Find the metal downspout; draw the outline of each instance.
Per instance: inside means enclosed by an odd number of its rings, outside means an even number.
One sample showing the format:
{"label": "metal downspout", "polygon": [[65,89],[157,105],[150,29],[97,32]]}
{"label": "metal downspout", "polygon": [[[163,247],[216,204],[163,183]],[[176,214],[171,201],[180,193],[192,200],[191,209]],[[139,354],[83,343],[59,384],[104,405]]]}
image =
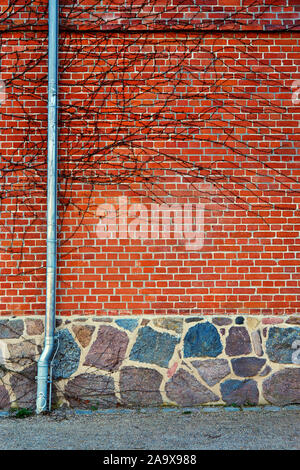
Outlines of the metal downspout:
{"label": "metal downspout", "polygon": [[47,255],[46,278],[46,305],[44,349],[38,361],[37,382],[36,412],[39,413],[50,409],[51,405],[48,395],[48,384],[51,396],[51,377],[49,378],[50,363],[53,357],[54,345],[55,319],[56,296],[57,230],[57,129],[58,113],[57,109],[58,91],[58,38],[59,0],[49,0],[48,5],[48,105],[48,125],[47,148]]}

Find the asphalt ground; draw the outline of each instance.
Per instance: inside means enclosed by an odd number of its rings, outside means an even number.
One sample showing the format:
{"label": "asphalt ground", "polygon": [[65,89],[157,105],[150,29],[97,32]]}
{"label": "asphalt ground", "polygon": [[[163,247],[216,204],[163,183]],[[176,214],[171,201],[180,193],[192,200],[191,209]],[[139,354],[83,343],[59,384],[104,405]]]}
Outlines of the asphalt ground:
{"label": "asphalt ground", "polygon": [[[11,450],[34,451],[100,451],[95,454],[90,452],[84,454],[88,462],[88,456],[97,456],[97,461],[106,464],[119,464],[129,468],[138,467],[138,461],[113,461],[114,455],[117,459],[126,451],[130,451],[130,455],[151,455],[155,451],[168,455],[168,450],[177,457],[189,451],[186,455],[198,455],[200,451],[205,451],[286,450],[300,450],[300,405],[294,405],[289,407],[255,407],[251,408],[217,407],[207,407],[191,409],[161,409],[85,411],[81,410],[57,410],[46,415],[34,415],[21,419],[14,416],[0,417],[0,449],[2,455]],[[164,465],[176,464],[180,462],[168,461],[166,457]],[[111,461],[103,461],[108,455]],[[186,464],[194,464],[186,459]],[[150,465],[155,463],[146,461]]]}

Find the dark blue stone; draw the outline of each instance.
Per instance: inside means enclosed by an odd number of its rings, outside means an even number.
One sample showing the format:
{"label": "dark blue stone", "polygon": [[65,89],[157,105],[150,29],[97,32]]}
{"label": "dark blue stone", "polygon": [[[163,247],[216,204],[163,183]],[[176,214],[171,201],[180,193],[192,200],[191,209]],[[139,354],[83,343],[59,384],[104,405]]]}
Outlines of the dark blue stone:
{"label": "dark blue stone", "polygon": [[80,349],[70,332],[66,329],[58,330],[56,344],[55,346],[56,348],[58,343],[58,349],[53,362],[53,378],[56,379],[63,378],[67,378],[71,376],[78,368],[81,354]]}
{"label": "dark blue stone", "polygon": [[187,333],[184,339],[184,357],[216,357],[221,353],[223,348],[221,343],[219,334],[215,326],[208,322],[200,323],[190,328]]}
{"label": "dark blue stone", "polygon": [[136,319],[119,319],[114,322],[117,324],[117,325],[127,330],[132,331],[138,326],[138,320]]}
{"label": "dark blue stone", "polygon": [[292,362],[292,355],[295,350],[292,346],[295,340],[300,340],[300,327],[290,328],[270,327],[268,337],[266,344],[266,351],[270,360],[274,362],[287,364]]}
{"label": "dark blue stone", "polygon": [[256,382],[252,379],[241,380],[229,379],[222,383],[220,387],[221,392],[223,401],[227,404],[246,405],[244,404],[253,405],[259,404],[258,403],[259,394]]}
{"label": "dark blue stone", "polygon": [[239,317],[236,318],[235,321],[236,324],[243,324],[244,322],[244,317],[239,316]]}
{"label": "dark blue stone", "polygon": [[139,330],[136,341],[132,348],[130,355],[131,360],[152,364],[156,364],[162,367],[168,367],[169,362],[173,355],[174,349],[176,345],[179,341],[179,337],[174,336],[167,333],[160,333],[148,326],[145,326]]}

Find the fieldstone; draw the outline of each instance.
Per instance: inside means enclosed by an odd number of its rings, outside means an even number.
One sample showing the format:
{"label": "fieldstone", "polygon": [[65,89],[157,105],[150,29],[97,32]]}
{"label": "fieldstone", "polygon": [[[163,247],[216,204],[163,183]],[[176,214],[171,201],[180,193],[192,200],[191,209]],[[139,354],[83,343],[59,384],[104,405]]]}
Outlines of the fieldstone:
{"label": "fieldstone", "polygon": [[100,369],[110,371],[118,370],[124,360],[129,340],[126,332],[121,331],[109,325],[100,325],[98,332],[97,337],[90,349],[85,360],[84,365],[93,366]]}
{"label": "fieldstone", "polygon": [[15,404],[19,407],[35,409],[36,397],[36,382],[35,378],[37,374],[37,366],[38,365],[34,364],[21,372],[15,373],[11,376],[10,381],[12,391],[15,396],[16,400]]}
{"label": "fieldstone", "polygon": [[220,388],[222,396],[223,401],[227,404],[235,404],[240,406],[242,405],[251,404],[253,405],[258,403],[259,394],[256,382],[252,379],[247,379],[242,381],[233,379],[229,379],[221,384]]}
{"label": "fieldstone", "polygon": [[222,345],[219,334],[215,326],[208,322],[200,323],[190,328],[187,333],[184,339],[184,357],[215,357],[219,355],[222,351]]}
{"label": "fieldstone", "polygon": [[167,374],[167,375],[169,378],[173,376],[176,371],[178,366],[178,362],[174,362],[174,364],[168,369]]}
{"label": "fieldstone", "polygon": [[180,339],[179,338],[168,333],[161,333],[147,326],[140,329],[135,343],[132,348],[130,355],[130,359],[132,360],[150,364],[156,364],[162,367],[168,367],[169,362],[173,355],[175,346],[176,346]]}
{"label": "fieldstone", "polygon": [[263,336],[266,337],[267,335],[267,330],[269,330],[265,327],[264,329],[263,327]]}
{"label": "fieldstone", "polygon": [[264,381],[262,386],[263,394],[266,400],[275,405],[285,405],[293,403],[300,404],[300,368],[286,368],[274,373]]}
{"label": "fieldstone", "polygon": [[238,376],[243,377],[251,377],[257,375],[258,373],[264,365],[266,361],[265,359],[262,359],[254,357],[242,357],[240,358],[232,359],[231,363],[232,363],[233,372]]}
{"label": "fieldstone", "polygon": [[181,319],[167,318],[160,318],[153,320],[153,325],[161,328],[173,331],[178,334],[181,334],[183,326],[183,320]]}
{"label": "fieldstone", "polygon": [[119,326],[127,330],[131,331],[135,330],[136,327],[137,329],[138,323],[139,323],[137,319],[120,319],[115,321],[115,323]]}
{"label": "fieldstone", "polygon": [[167,397],[172,401],[177,403],[178,405],[185,406],[198,405],[219,400],[219,397],[210,390],[196,380],[193,376],[183,369],[178,370],[166,384],[165,389]]}
{"label": "fieldstone", "polygon": [[293,316],[289,317],[286,321],[287,324],[293,324],[300,325],[300,317],[298,316],[299,317]]}
{"label": "fieldstone", "polygon": [[244,317],[238,316],[240,317],[236,317],[235,319],[235,323],[238,324],[244,324]]}
{"label": "fieldstone", "polygon": [[79,365],[80,357],[81,352],[79,347],[70,332],[66,329],[62,329],[57,332],[58,350],[54,357],[53,364],[53,379],[67,378],[71,376],[77,369]]}
{"label": "fieldstone", "polygon": [[300,340],[295,340],[292,344],[292,348],[295,350],[292,354],[292,362],[299,365],[300,363]]}
{"label": "fieldstone", "polygon": [[227,360],[225,359],[209,359],[202,361],[192,361],[192,365],[196,368],[199,374],[205,381],[209,386],[212,386],[219,382],[228,375],[231,371]]}
{"label": "fieldstone", "polygon": [[259,330],[256,330],[251,332],[251,336],[253,348],[257,356],[261,356],[263,355],[262,342],[261,335]]}
{"label": "fieldstone", "polygon": [[266,365],[264,369],[259,373],[259,376],[265,377],[267,375],[272,371],[271,367],[268,365]]}
{"label": "fieldstone", "polygon": [[117,399],[114,390],[114,381],[112,377],[88,373],[84,373],[77,376],[68,382],[65,388],[65,397],[69,402],[70,406],[77,407],[87,407],[94,406],[102,408],[115,407],[117,403]]}
{"label": "fieldstone", "polygon": [[283,318],[278,317],[272,318],[274,317],[264,317],[262,320],[262,324],[272,325],[277,324],[283,323]]}
{"label": "fieldstone", "polygon": [[255,329],[259,324],[260,323],[258,319],[254,318],[247,318],[247,324],[248,328],[253,329]]}
{"label": "fieldstone", "polygon": [[120,373],[120,380],[119,384],[120,388],[120,394],[123,405],[132,406],[153,406],[162,404],[162,399],[160,391],[159,391],[163,378],[161,374],[155,370],[148,368],[124,367]]}
{"label": "fieldstone", "polygon": [[1,364],[0,365],[0,379],[1,379],[5,376],[8,371],[8,370],[5,365]]}
{"label": "fieldstone", "polygon": [[292,356],[294,351],[292,347],[293,342],[300,339],[300,327],[291,328],[270,327],[268,337],[266,344],[266,351],[270,360],[274,362],[287,364],[289,363],[293,363]]}
{"label": "fieldstone", "polygon": [[200,317],[189,317],[191,318],[186,318],[185,321],[187,323],[198,322],[202,320],[204,318]]}
{"label": "fieldstone", "polygon": [[35,335],[39,335],[43,334],[44,330],[44,325],[42,320],[40,319],[26,319],[25,324],[26,322],[26,328],[27,334],[31,336]]}
{"label": "fieldstone", "polygon": [[7,345],[9,353],[9,358],[7,361],[8,366],[14,369],[31,365],[34,362],[36,362],[37,356],[36,348],[35,344],[30,341],[23,341],[16,344],[9,344]]}
{"label": "fieldstone", "polygon": [[75,335],[75,337],[84,348],[88,346],[91,340],[92,335],[95,328],[94,326],[84,325],[74,325],[72,328]]}
{"label": "fieldstone", "polygon": [[[60,382],[58,382],[54,381],[52,384],[51,397],[51,401],[52,409],[57,409],[58,407],[61,408],[62,404],[61,391],[61,387],[62,389]],[[68,406],[65,404],[64,402],[64,406]]]}
{"label": "fieldstone", "polygon": [[1,385],[0,386],[0,408],[1,410],[5,409],[10,408],[10,399],[9,394],[5,386]]}
{"label": "fieldstone", "polygon": [[98,318],[93,318],[94,323],[95,322],[99,322],[112,323],[113,319],[112,321],[112,318],[102,317]]}
{"label": "fieldstone", "polygon": [[226,341],[226,346],[225,351],[227,355],[232,356],[236,356],[245,354],[249,354],[252,351],[250,338],[247,329],[244,327],[231,327]]}
{"label": "fieldstone", "polygon": [[224,326],[228,325],[232,323],[232,319],[231,318],[223,317],[214,317],[212,321],[215,325],[220,326]]}
{"label": "fieldstone", "polygon": [[0,339],[11,339],[18,338],[23,334],[24,328],[24,324],[23,320],[19,319],[15,320],[0,320]]}

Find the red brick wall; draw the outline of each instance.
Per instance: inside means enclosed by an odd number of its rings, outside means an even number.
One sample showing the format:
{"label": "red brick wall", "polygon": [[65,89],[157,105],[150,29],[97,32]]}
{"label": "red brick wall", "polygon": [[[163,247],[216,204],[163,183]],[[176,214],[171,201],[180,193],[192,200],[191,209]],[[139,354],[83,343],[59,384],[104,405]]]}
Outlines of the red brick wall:
{"label": "red brick wall", "polygon": [[[251,6],[232,0],[206,2],[201,8],[192,1],[178,2],[165,9],[165,2],[155,2],[153,14],[138,8],[133,14],[115,5],[112,17],[102,15],[95,1],[78,2],[78,16],[63,0],[61,14],[59,96],[59,229],[57,310],[59,315],[178,314],[291,314],[299,311],[299,137],[299,104],[296,93],[299,75],[299,7],[296,2],[254,2]],[[5,85],[5,100],[1,104],[1,231],[1,286],[0,311],[2,315],[43,314],[45,309],[46,181],[47,91],[47,19],[44,2],[33,2],[32,9],[5,11],[6,2],[1,2],[1,78]],[[184,237],[162,239],[162,225],[156,240],[149,233],[140,239],[122,238],[118,232],[110,240],[97,237],[99,205],[109,203],[117,208],[120,196],[126,196],[129,205],[142,202],[150,212],[151,196],[157,203],[202,204],[204,209],[203,246],[199,249],[187,249]],[[122,24],[124,32],[112,31]]]}

